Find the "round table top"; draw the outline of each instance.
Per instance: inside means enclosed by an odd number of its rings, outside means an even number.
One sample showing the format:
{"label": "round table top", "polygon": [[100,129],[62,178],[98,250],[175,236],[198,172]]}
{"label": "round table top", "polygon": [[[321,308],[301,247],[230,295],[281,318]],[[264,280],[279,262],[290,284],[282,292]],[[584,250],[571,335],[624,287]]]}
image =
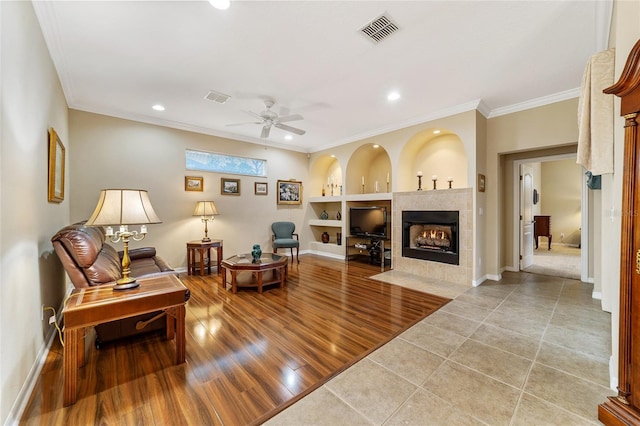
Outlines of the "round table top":
{"label": "round table top", "polygon": [[288,262],[287,256],[271,253],[262,253],[259,263],[252,263],[252,256],[249,252],[245,254],[238,254],[223,260],[221,263],[222,267],[233,269],[255,270],[268,269],[286,265]]}

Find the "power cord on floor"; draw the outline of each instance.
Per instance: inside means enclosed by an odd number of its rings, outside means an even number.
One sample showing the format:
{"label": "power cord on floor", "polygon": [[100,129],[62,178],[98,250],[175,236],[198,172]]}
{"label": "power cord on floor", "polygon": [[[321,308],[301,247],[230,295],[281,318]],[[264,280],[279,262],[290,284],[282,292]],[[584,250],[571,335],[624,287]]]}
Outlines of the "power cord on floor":
{"label": "power cord on floor", "polygon": [[45,311],[49,310],[53,312],[53,314],[49,319],[49,324],[54,324],[55,327],[58,333],[58,336],[61,344],[64,348],[64,343],[63,339],[62,332],[57,322],[56,310],[52,307],[44,307],[43,311]]}

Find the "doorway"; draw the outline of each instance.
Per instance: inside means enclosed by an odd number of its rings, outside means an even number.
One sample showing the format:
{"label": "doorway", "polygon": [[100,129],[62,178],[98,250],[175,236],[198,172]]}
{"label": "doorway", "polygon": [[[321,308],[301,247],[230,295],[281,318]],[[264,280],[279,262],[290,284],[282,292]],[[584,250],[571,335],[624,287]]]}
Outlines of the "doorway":
{"label": "doorway", "polygon": [[[534,273],[588,281],[587,258],[587,233],[581,230],[588,230],[588,217],[586,181],[582,167],[576,164],[576,154],[564,154],[552,156],[518,160],[514,162],[514,181],[520,184],[514,186],[514,246],[519,248],[514,264],[519,270]],[[548,234],[552,237],[535,235],[537,218],[539,231],[544,227],[539,224],[549,220],[551,228]]]}

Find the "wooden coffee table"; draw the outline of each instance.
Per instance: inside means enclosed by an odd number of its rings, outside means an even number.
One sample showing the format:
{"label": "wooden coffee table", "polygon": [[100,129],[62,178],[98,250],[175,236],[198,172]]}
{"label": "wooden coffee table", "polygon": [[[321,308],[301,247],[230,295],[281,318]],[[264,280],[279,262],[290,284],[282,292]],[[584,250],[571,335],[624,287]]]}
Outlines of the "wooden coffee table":
{"label": "wooden coffee table", "polygon": [[251,254],[242,254],[233,256],[221,262],[222,274],[222,285],[226,288],[227,282],[227,270],[230,271],[232,292],[237,293],[238,287],[257,287],[259,293],[263,292],[263,286],[279,283],[280,288],[284,288],[288,269],[288,257],[272,253],[263,253],[258,263],[252,263],[252,258]]}

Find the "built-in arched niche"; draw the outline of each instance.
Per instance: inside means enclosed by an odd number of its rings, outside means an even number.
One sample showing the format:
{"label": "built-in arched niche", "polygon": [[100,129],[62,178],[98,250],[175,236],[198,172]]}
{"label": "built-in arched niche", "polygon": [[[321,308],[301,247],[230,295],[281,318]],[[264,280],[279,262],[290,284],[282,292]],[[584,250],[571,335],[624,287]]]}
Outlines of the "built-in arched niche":
{"label": "built-in arched niche", "polygon": [[390,158],[386,150],[381,146],[369,143],[361,146],[353,152],[347,164],[345,184],[346,186],[346,194],[352,194],[373,193],[378,192],[382,193],[391,192],[391,184],[393,177]]}
{"label": "built-in arched niche", "polygon": [[340,189],[343,184],[343,177],[342,168],[338,160],[333,156],[325,155],[320,157],[311,165],[310,172],[310,177],[311,181],[305,185],[305,191],[312,197],[321,196],[324,188],[326,196],[336,196],[340,195]]}
{"label": "built-in arched niche", "polygon": [[399,165],[397,175],[397,191],[414,191],[418,189],[419,181],[417,175],[422,173],[421,186],[423,190],[433,190],[433,178],[436,178],[437,189],[445,189],[449,187],[448,181],[452,180],[452,188],[468,188],[468,160],[463,142],[455,133],[442,129],[429,129],[420,132],[410,138],[404,146],[399,158]]}

